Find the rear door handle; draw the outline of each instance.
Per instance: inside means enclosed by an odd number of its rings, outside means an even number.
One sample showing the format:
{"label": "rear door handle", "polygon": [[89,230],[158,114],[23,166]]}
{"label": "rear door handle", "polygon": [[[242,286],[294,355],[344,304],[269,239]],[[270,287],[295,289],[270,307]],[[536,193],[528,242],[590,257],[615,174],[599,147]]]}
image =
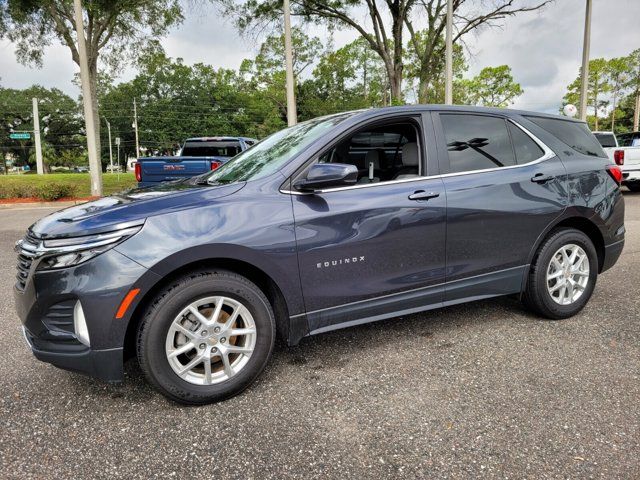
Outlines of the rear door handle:
{"label": "rear door handle", "polygon": [[441,194],[434,192],[427,192],[423,190],[419,190],[408,196],[408,199],[416,201],[423,200],[428,200],[432,198],[437,198]]}
{"label": "rear door handle", "polygon": [[535,183],[545,183],[549,181],[554,179],[554,176],[548,175],[542,173],[538,173],[532,177],[531,181]]}

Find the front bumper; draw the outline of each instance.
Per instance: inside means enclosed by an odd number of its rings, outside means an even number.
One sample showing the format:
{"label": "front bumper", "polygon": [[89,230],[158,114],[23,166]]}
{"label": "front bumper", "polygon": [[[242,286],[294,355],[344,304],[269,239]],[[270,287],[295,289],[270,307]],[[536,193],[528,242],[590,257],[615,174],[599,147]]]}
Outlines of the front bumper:
{"label": "front bumper", "polygon": [[[148,274],[148,270],[115,250],[112,249],[78,266],[50,271],[30,271],[25,281],[16,285],[14,292],[16,310],[24,328],[25,337],[36,358],[64,369],[83,373],[112,382],[121,381],[123,377],[123,346],[130,318],[143,292],[134,301],[129,308],[126,316],[120,319],[114,318],[121,301],[132,288],[140,288],[145,291],[144,285],[139,285]],[[91,347],[86,346],[79,341],[74,330],[73,307],[79,300],[84,311]]]}

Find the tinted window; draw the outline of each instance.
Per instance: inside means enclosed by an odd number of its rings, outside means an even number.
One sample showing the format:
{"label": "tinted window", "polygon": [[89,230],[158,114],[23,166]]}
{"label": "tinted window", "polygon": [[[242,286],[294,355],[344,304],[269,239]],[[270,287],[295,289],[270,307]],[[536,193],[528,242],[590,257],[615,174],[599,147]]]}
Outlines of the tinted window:
{"label": "tinted window", "polygon": [[585,123],[559,119],[536,117],[526,117],[531,121],[555,136],[560,140],[578,152],[587,155],[607,158],[601,146],[590,131]]}
{"label": "tinted window", "polygon": [[452,114],[442,114],[441,118],[448,150],[451,172],[461,172],[515,165],[515,158],[506,123],[503,119],[487,116]]}
{"label": "tinted window", "polygon": [[202,182],[207,181],[211,184],[224,184],[252,180],[263,177],[276,171],[292,158],[345,119],[351,116],[356,112],[349,112],[315,119],[303,122],[275,133],[258,143],[253,147],[242,152],[216,170],[204,176],[194,177],[195,181]]}
{"label": "tinted window", "polygon": [[209,156],[232,157],[236,155],[241,151],[239,141],[192,141],[190,142],[185,142],[182,152],[182,156],[189,156],[202,157]]}
{"label": "tinted window", "polygon": [[615,137],[613,134],[609,133],[594,133],[594,135],[602,147],[617,147]]}
{"label": "tinted window", "polygon": [[521,129],[512,123],[508,122],[509,129],[510,131],[517,162],[519,164],[525,164],[536,160],[544,155],[544,151]]}

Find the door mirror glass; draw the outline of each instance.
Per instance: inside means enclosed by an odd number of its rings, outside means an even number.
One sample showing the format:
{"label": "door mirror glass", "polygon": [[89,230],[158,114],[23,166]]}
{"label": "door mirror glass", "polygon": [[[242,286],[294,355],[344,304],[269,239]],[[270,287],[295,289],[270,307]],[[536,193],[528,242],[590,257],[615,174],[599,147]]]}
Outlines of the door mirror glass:
{"label": "door mirror glass", "polygon": [[358,177],[358,170],[356,166],[347,164],[333,163],[317,163],[312,166],[308,172],[305,178],[295,183],[294,187],[298,190],[303,191],[314,191],[332,187],[347,186],[356,184]]}

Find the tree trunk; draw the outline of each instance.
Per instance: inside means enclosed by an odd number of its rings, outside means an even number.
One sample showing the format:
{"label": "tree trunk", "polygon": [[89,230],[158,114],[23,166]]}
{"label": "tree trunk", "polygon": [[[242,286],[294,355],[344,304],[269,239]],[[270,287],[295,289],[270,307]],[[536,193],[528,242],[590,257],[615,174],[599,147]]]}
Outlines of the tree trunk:
{"label": "tree trunk", "polygon": [[617,96],[617,91],[614,91],[612,102],[613,107],[612,111],[611,126],[611,131],[614,132],[615,122],[615,115]]}
{"label": "tree trunk", "polygon": [[634,117],[633,130],[634,132],[639,130],[640,124],[639,126],[640,120],[640,91],[638,91],[636,95],[636,103],[634,113]]}
{"label": "tree trunk", "polygon": [[97,66],[97,59],[89,62],[89,75],[90,81],[91,103],[94,115],[94,124],[96,139],[96,144],[97,156],[102,166],[102,155],[100,129],[101,123],[99,114],[97,84],[98,77]]}

